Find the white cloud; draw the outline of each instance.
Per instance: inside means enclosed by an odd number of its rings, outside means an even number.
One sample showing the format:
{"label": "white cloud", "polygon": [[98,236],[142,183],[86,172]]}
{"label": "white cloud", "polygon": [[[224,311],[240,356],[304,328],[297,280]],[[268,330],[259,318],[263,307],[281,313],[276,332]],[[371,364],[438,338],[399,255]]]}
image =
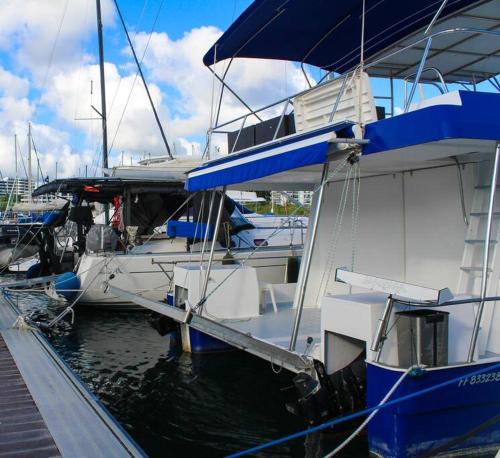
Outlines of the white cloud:
{"label": "white cloud", "polygon": [[[53,177],[57,161],[59,176],[72,175],[99,161],[96,156],[101,144],[101,121],[76,121],[75,118],[97,117],[90,105],[100,110],[99,71],[88,45],[96,37],[95,0],[53,0],[42,2],[38,0],[3,0],[0,4],[0,48],[12,63],[8,70],[0,67],[0,170],[5,174],[13,174],[12,148],[14,132],[25,140],[28,120],[33,122],[33,134],[41,155],[42,168]],[[217,27],[205,26],[192,29],[174,41],[163,31],[152,34],[144,65],[151,95],[171,145],[178,155],[200,154],[204,147],[204,138],[210,123],[213,78],[202,62],[203,54],[222,32]],[[136,71],[128,50],[123,49],[129,61],[118,64],[105,63],[108,113],[108,143],[112,149],[110,164],[118,164],[124,151],[125,164],[145,154],[162,155],[166,152],[141,80],[138,78],[131,94]],[[303,89],[305,81],[299,69],[291,63],[237,59],[229,72],[229,84],[254,108]],[[220,119],[229,119],[245,113],[245,109],[226,90]],[[112,0],[102,0],[104,27],[114,26],[115,14]],[[141,57],[149,35],[140,31],[135,38],[137,53]],[[225,152],[225,137],[213,137],[213,147]],[[217,65],[218,74],[225,68],[225,62]],[[281,112],[280,106],[266,116]],[[90,95],[90,81],[93,81],[93,96]],[[59,34],[58,29],[63,15],[64,19]]]}
{"label": "white cloud", "polygon": [[[34,76],[36,84],[43,84],[49,67],[54,70],[81,64],[82,59],[88,59],[83,49],[83,43],[96,33],[95,2],[91,1],[53,0],[41,2],[37,0],[3,0],[0,9],[0,48],[11,53],[19,66],[30,71]],[[114,7],[111,0],[102,0],[102,14],[104,26],[111,26],[114,22]]]}
{"label": "white cloud", "polygon": [[[106,63],[105,67],[108,116],[107,124],[108,132],[108,145],[115,150],[130,150],[137,153],[146,151],[155,154],[165,154],[165,147],[162,140],[148,99],[140,78],[134,84],[135,74],[122,76],[114,64]],[[92,109],[91,104],[101,113],[99,74],[99,67],[95,65],[87,65],[69,72],[65,72],[54,76],[51,86],[42,98],[42,102],[51,108],[58,115],[59,119],[87,133],[88,142],[95,145],[101,145],[101,121],[75,121],[75,118],[99,118],[98,114]],[[149,84],[149,90],[153,101],[159,112],[160,119],[166,121],[168,114],[162,106],[162,94],[157,85]],[[93,82],[93,96],[90,92],[90,84],[86,86],[89,90],[76,91],[72,83],[79,75],[82,81]]]}
{"label": "white cloud", "polygon": [[[75,174],[79,165],[93,162],[90,150],[82,145],[83,152],[76,153],[69,144],[74,144],[74,139],[66,132],[60,129],[60,122],[50,123],[50,112],[35,99],[41,91],[50,86],[54,75],[71,72],[92,58],[85,50],[85,46],[96,34],[95,2],[91,0],[53,0],[42,2],[38,0],[3,0],[0,4],[0,50],[11,64],[9,70],[0,67],[0,169],[3,175],[13,175],[15,171],[13,137],[18,134],[20,151],[26,162],[28,121],[32,121],[33,135],[40,154],[40,160],[43,171],[54,177],[56,161],[60,177]],[[102,0],[103,23],[106,28],[114,25],[114,7],[111,0]],[[44,119],[52,125],[36,121],[37,115],[40,111],[44,111]],[[19,157],[19,174],[25,174]],[[71,87],[74,89],[78,79],[71,81]],[[14,70],[23,77],[13,74]]]}
{"label": "white cloud", "polygon": [[[0,169],[3,175],[15,175],[15,168],[14,135],[17,134],[18,140],[18,172],[21,177],[25,175],[23,164],[27,165],[27,155],[28,145],[27,141],[28,123],[32,118],[36,107],[26,96],[29,91],[29,84],[28,80],[17,77],[8,71],[0,67]],[[55,167],[55,161],[59,162],[61,175],[71,175],[75,172],[77,164],[81,163],[82,159],[78,154],[72,152],[69,143],[70,138],[68,134],[60,130],[44,124],[32,123],[32,132],[35,143],[40,153],[40,161],[42,170],[45,174],[49,173],[54,177]],[[33,155],[33,172],[36,177],[36,160]]]}
{"label": "white cloud", "polygon": [[[208,26],[192,29],[177,40],[173,40],[165,33],[154,33],[151,37],[144,64],[154,81],[168,85],[170,89],[166,102],[174,113],[169,125],[173,136],[187,137],[206,132],[210,123],[213,78],[202,62],[202,58],[210,45],[216,41],[222,32],[218,28]],[[301,72],[295,65],[279,61],[267,61],[252,59],[235,59],[228,74],[228,81],[232,88],[253,108],[262,106],[305,88],[305,80]],[[228,120],[247,112],[240,103],[226,91],[221,112],[221,120]],[[141,56],[148,41],[149,34],[139,33],[135,38],[138,55]],[[216,71],[221,75],[228,62],[224,62],[216,65]],[[279,107],[267,114],[269,117],[282,111]],[[216,94],[220,89],[220,84],[216,83]]]}
{"label": "white cloud", "polygon": [[28,79],[19,77],[0,67],[0,93],[5,95],[9,95],[13,97],[27,97],[29,90],[29,83]]}

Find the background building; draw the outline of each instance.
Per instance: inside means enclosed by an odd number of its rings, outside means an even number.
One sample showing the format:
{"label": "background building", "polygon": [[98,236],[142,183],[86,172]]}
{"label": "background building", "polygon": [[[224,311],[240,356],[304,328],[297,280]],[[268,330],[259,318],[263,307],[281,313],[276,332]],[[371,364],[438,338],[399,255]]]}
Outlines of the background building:
{"label": "background building", "polygon": [[302,205],[306,207],[311,206],[313,193],[312,191],[285,191],[285,194],[275,191],[271,191],[271,200],[273,205],[279,205],[284,206],[287,201],[287,195],[293,199],[297,201]]}
{"label": "background building", "polygon": [[14,195],[24,196],[28,194],[28,182],[27,178],[17,178],[5,177],[0,180],[0,196],[9,196],[14,188]]}

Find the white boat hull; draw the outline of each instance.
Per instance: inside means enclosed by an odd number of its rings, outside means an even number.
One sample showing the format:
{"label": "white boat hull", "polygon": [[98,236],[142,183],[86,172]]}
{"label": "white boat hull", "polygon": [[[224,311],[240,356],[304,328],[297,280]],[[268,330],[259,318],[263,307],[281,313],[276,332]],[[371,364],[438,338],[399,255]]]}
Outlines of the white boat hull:
{"label": "white boat hull", "polygon": [[[107,255],[86,254],[82,257],[77,271],[81,284],[80,289],[82,293],[78,301],[80,305],[109,308],[137,308],[137,306],[113,295],[105,291],[107,284],[142,296],[148,299],[159,301],[164,300],[166,296],[173,288],[173,269],[176,263],[199,263],[201,258],[200,253],[170,252],[171,253]],[[273,249],[268,248],[257,252],[245,263],[257,268],[259,280],[269,282],[283,283],[285,280],[288,258],[300,256],[302,249],[279,248]],[[246,259],[251,251],[247,250],[233,252],[235,259],[240,260]],[[225,250],[215,251],[214,259],[216,263],[220,263],[226,252]],[[208,260],[208,254],[204,255],[204,262]]]}

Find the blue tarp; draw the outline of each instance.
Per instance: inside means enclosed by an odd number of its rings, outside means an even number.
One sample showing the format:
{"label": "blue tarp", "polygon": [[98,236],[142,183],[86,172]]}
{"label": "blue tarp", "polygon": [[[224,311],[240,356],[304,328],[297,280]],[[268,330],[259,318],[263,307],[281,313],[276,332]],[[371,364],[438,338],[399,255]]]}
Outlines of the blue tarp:
{"label": "blue tarp", "polygon": [[[302,62],[328,70],[342,73],[357,65],[360,60],[360,49],[362,0],[255,0],[228,29],[204,57],[204,62],[207,66],[214,64],[214,53],[219,61],[234,57],[274,59]],[[390,46],[399,40],[414,32],[428,26],[443,0],[366,0],[365,35],[365,60]],[[478,0],[449,0],[440,17],[440,20],[463,8],[479,3]]]}
{"label": "blue tarp", "polygon": [[203,239],[208,229],[208,236],[209,240],[213,240],[214,226],[210,224],[197,222],[191,222],[174,220],[170,220],[167,224],[167,235],[170,237],[178,237],[198,239]]}

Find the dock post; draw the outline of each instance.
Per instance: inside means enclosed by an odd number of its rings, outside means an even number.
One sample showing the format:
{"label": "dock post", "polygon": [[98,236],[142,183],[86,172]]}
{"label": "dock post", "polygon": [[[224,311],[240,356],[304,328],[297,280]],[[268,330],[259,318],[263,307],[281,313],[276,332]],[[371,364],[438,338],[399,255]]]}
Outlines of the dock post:
{"label": "dock post", "polygon": [[294,300],[294,308],[296,308],[296,313],[289,348],[290,351],[294,351],[296,346],[297,339],[305,297],[305,288],[308,279],[313,250],[317,233],[317,230],[324,192],[328,176],[329,163],[327,161],[323,167],[323,171],[321,180],[321,184],[318,191],[317,201],[314,209],[314,213],[312,219],[312,224],[309,224],[311,235],[304,248],[303,258],[303,265],[300,270]]}

